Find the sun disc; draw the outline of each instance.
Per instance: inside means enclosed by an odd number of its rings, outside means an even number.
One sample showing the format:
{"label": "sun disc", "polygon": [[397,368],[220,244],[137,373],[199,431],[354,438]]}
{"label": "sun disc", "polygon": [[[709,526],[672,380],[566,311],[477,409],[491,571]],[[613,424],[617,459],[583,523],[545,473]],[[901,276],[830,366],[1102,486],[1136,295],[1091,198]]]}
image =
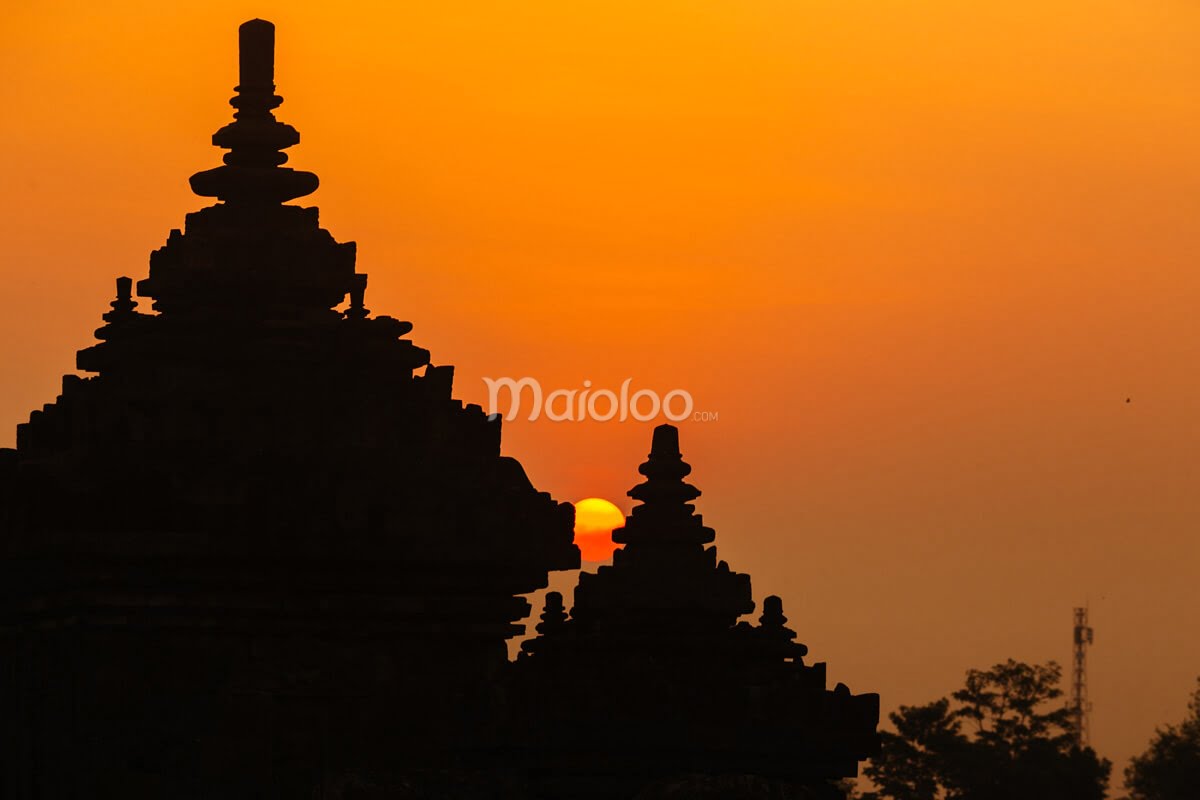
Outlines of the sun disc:
{"label": "sun disc", "polygon": [[609,501],[599,498],[586,498],[575,503],[576,514],[574,543],[579,547],[583,561],[595,563],[607,561],[618,546],[612,540],[612,531],[624,525],[625,520],[624,515],[619,508]]}

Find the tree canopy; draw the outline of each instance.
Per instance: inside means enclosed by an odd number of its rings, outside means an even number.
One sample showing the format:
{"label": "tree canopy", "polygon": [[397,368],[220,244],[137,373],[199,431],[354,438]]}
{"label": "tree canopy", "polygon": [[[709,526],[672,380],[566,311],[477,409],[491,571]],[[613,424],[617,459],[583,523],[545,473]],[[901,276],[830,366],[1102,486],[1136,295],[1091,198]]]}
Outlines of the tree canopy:
{"label": "tree canopy", "polygon": [[1134,758],[1124,774],[1129,800],[1194,800],[1200,793],[1200,680],[1188,706],[1188,715],[1179,726],[1171,725],[1158,730],[1144,753]]}
{"label": "tree canopy", "polygon": [[864,795],[866,800],[1104,800],[1112,765],[1089,748],[1079,748],[1068,706],[1059,703],[1061,670],[1057,664],[1031,665],[1011,660],[987,670],[968,670],[964,687],[949,696],[921,706],[903,706],[889,716],[896,732],[883,732],[883,752],[864,770],[877,789]]}

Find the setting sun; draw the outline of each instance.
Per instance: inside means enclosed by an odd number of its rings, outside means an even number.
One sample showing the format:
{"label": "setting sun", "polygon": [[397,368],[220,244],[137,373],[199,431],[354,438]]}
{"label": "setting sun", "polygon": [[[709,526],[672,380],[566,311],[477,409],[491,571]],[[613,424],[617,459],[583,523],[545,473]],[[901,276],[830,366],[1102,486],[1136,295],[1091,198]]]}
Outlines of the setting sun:
{"label": "setting sun", "polygon": [[586,498],[575,503],[576,515],[574,543],[580,548],[582,560],[593,563],[607,561],[618,546],[612,540],[612,531],[624,524],[624,515],[618,507],[609,501],[598,498]]}

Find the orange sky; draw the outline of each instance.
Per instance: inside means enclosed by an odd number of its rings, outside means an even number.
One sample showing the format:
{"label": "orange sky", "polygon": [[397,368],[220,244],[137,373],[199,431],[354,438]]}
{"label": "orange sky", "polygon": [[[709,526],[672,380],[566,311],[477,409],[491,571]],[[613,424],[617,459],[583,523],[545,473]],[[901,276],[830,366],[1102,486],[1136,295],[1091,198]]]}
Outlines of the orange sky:
{"label": "orange sky", "polygon": [[[322,221],[338,239],[359,241],[359,268],[371,275],[367,306],[415,322],[414,340],[457,368],[456,395],[483,403],[483,376],[535,376],[548,388],[613,387],[686,388],[718,421],[682,425],[682,443],[722,556],[753,577],[757,599],[776,592],[813,655],[856,691],[881,691],[885,707],[926,701],[955,689],[965,670],[1009,658],[1068,661],[1071,606],[1090,600],[1097,636],[1091,664],[1095,746],[1118,763],[1144,747],[1156,724],[1179,720],[1200,667],[1200,543],[1200,336],[1193,316],[1200,302],[1200,6],[1183,0],[926,0],[646,0],[397,3],[209,1],[193,4],[27,2],[3,15],[0,231],[5,307],[0,317],[0,445],[12,445],[14,425],[52,397],[108,305],[116,275],[145,276],[148,256],[201,200],[189,194],[187,176],[219,162],[208,136],[229,118],[238,22],[260,15],[278,24],[279,117],[302,132],[290,164],[320,173]],[[539,487],[564,500],[603,496],[621,504],[649,447],[649,424],[543,422],[506,424],[505,444]]]}

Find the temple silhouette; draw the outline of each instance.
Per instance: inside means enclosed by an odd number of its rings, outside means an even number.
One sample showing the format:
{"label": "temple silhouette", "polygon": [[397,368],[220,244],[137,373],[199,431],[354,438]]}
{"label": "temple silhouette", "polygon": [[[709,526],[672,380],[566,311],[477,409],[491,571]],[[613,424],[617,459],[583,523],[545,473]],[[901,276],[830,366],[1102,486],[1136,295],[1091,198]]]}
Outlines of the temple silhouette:
{"label": "temple silhouette", "polygon": [[569,612],[559,593],[549,593],[536,633],[510,662],[506,642],[523,633],[529,594],[547,586],[549,571],[577,569],[572,507],[533,487],[516,460],[500,455],[501,421],[452,398],[453,370],[407,339],[413,325],[366,309],[367,276],[355,270],[355,249],[320,227],[317,209],[286,204],[317,189],[317,176],[283,166],[299,133],[275,118],[274,25],[257,19],[242,25],[234,120],[213,135],[225,163],[191,177],[193,191],[218,202],[192,214],[152,255],[146,279],[121,278],[94,345],[78,353],[77,368],[90,377],[64,376],[61,395],[18,426],[17,447],[0,451],[0,795],[16,800],[72,798],[322,798],[546,798],[769,797],[841,798],[838,782],[877,750],[878,696],[827,688],[824,664],[807,664],[777,597],[767,598],[756,625],[749,578],[718,559],[672,425],[655,428],[650,452],[611,566],[581,574]]}

